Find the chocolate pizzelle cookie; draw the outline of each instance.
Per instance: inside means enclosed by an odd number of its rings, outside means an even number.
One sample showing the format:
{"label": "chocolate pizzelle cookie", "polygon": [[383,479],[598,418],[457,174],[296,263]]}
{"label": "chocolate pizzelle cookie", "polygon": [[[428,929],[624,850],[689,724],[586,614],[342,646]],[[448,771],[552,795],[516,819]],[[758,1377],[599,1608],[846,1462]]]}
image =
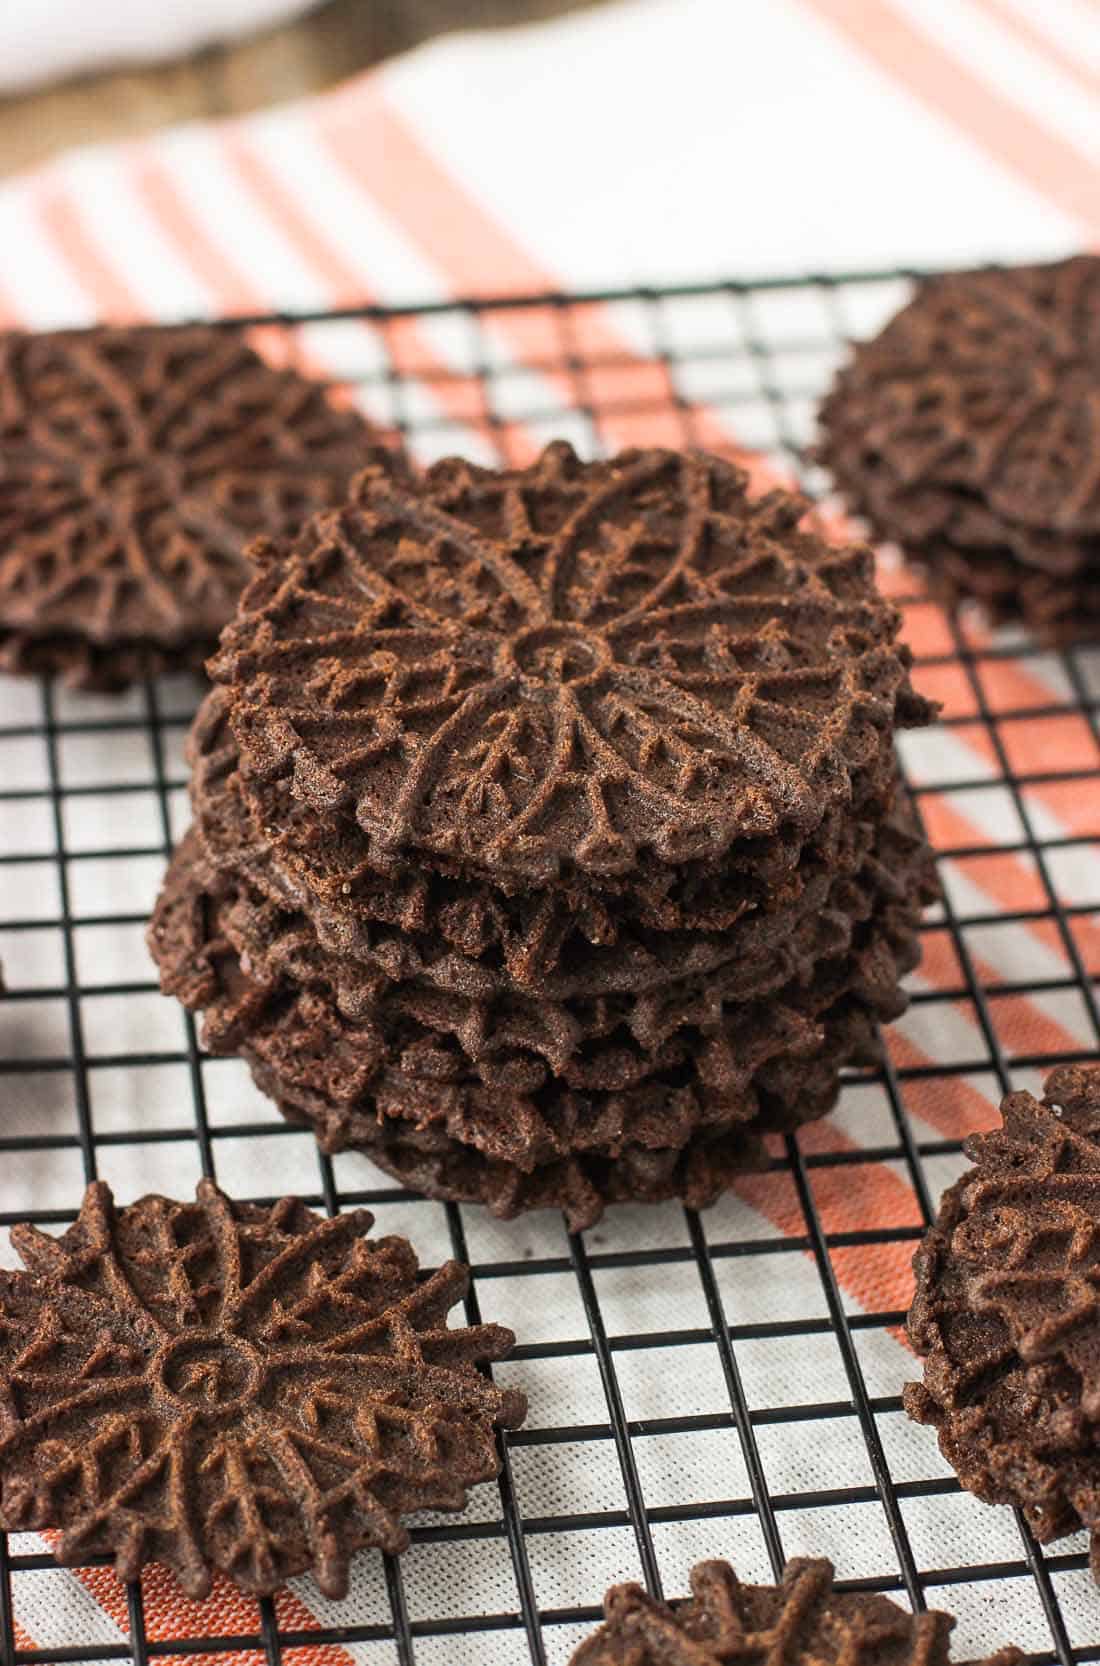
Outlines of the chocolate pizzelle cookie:
{"label": "chocolate pizzelle cookie", "polygon": [[840,1065],[875,1057],[875,1025],[902,1010],[898,978],[916,963],[919,908],[934,892],[929,852],[896,786],[894,727],[928,715],[911,688],[896,616],[875,591],[867,551],[832,549],[799,527],[802,505],[781,494],[750,503],[741,472],[707,456],[642,451],[588,466],[557,444],[528,469],[494,473],[452,460],[403,485],[368,471],[346,509],[314,519],[292,547],[256,547],[257,573],[211,667],[217,680],[191,732],[193,828],[174,857],[149,933],[164,989],[205,1014],[205,1045],[241,1054],[290,1118],[311,1124],[326,1149],[359,1148],[411,1186],[437,1196],[485,1201],[497,1214],[556,1204],[581,1228],[618,1198],[713,1200],[736,1172],[765,1163],[764,1135],[821,1116],[835,1099]]}
{"label": "chocolate pizzelle cookie", "polygon": [[437,465],[420,491],[367,474],[354,507],[311,522],[290,553],[274,544],[251,552],[260,569],[223,641],[213,675],[234,690],[233,726],[247,778],[292,777],[297,798],[318,812],[341,811],[361,830],[365,860],[384,873],[410,860],[453,862],[502,886],[536,887],[570,877],[599,884],[625,874],[697,870],[724,861],[739,840],[812,833],[833,803],[850,801],[856,777],[886,763],[894,723],[926,715],[908,684],[908,659],[896,643],[898,617],[875,592],[869,551],[831,548],[799,526],[805,505],[782,491],[751,503],[742,471],[700,454],[626,453],[610,463],[580,464],[568,446],[556,444],[531,469],[495,472],[454,460]]}
{"label": "chocolate pizzelle cookie", "polygon": [[372,455],[383,458],[376,431],[356,413],[333,407],[320,384],[263,362],[234,327],[128,327],[0,336],[0,669],[61,675],[81,688],[114,689],[159,670],[200,668],[234,609],[248,570],[241,550],[257,534],[292,534],[313,511],[342,500],[352,478]]}
{"label": "chocolate pizzelle cookie", "polygon": [[942,1452],[967,1488],[987,1502],[1013,1504],[1023,1511],[1036,1537],[1044,1543],[1084,1527],[1090,1532],[1093,1576],[1100,1582],[1100,1130],[1100,1066],[1070,1066],[1052,1072],[1040,1100],[1025,1092],[1010,1094],[1001,1105],[1003,1128],[970,1138],[963,1147],[976,1165],[945,1193],[938,1218],[914,1259],[917,1286],[908,1324],[913,1347],[925,1358],[923,1385],[907,1384],[903,1399],[910,1416],[937,1429]]}
{"label": "chocolate pizzelle cookie", "polygon": [[[787,1564],[779,1586],[743,1585],[726,1561],[699,1562],[690,1572],[691,1598],[673,1606],[653,1599],[637,1583],[613,1587],[604,1598],[605,1624],[574,1652],[569,1666],[759,1666],[764,1662],[782,1660],[786,1666],[948,1666],[952,1615],[934,1611],[913,1615],[879,1593],[838,1592],[833,1585],[833,1565],[827,1560],[794,1559]],[[982,1665],[1013,1666],[1024,1657],[1014,1648],[1005,1648]]]}
{"label": "chocolate pizzelle cookie", "polygon": [[1021,620],[1040,635],[1056,640],[1100,631],[1100,492],[1095,469],[1100,423],[1100,258],[1088,254],[1053,264],[955,274],[922,283],[914,298],[872,341],[859,345],[821,408],[821,457],[855,510],[867,516],[877,536],[895,540],[925,568],[935,592],[950,604],[976,597],[995,620]]}
{"label": "chocolate pizzelle cookie", "polygon": [[507,1354],[515,1337],[499,1325],[448,1328],[447,1315],[467,1290],[467,1270],[451,1262],[421,1281],[411,1245],[399,1238],[368,1239],[372,1216],[361,1210],[324,1220],[292,1197],[268,1207],[236,1203],[204,1180],[191,1204],[151,1195],[119,1210],[102,1182],[89,1187],[76,1223],[57,1240],[26,1224],[11,1230],[27,1271],[0,1271],[0,1522],[10,1531],[59,1529],[54,1553],[63,1565],[110,1554],[120,1579],[133,1580],[147,1559],[167,1562],[190,1597],[205,1597],[217,1568],[250,1593],[269,1594],[292,1576],[308,1570],[329,1598],[346,1594],[350,1556],[364,1546],[400,1553],[409,1541],[401,1518],[418,1509],[463,1509],[468,1487],[498,1473],[494,1429],[519,1426],[527,1410],[522,1394],[497,1388],[476,1367]]}

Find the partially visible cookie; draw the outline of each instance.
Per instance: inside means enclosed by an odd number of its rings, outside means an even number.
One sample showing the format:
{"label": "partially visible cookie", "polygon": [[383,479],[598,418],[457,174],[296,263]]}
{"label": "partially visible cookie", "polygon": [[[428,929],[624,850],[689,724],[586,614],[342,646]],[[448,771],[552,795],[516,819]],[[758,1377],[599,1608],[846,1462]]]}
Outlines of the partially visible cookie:
{"label": "partially visible cookie", "polygon": [[140,643],[120,643],[110,646],[97,645],[74,633],[39,639],[23,632],[5,632],[0,628],[0,670],[11,675],[55,678],[78,690],[116,694],[150,678],[184,673],[201,676],[212,645],[208,640],[202,640],[172,648]]}
{"label": "partially visible cookie", "polygon": [[357,413],[334,407],[320,383],[265,363],[235,326],[127,327],[0,336],[0,663],[6,670],[55,673],[84,688],[114,689],[151,672],[200,666],[232,612],[249,572],[242,550],[258,534],[292,534],[311,513],[342,499],[353,476],[370,461],[384,461],[377,431]]}
{"label": "partially visible cookie", "polygon": [[192,1204],[151,1196],[117,1209],[105,1184],[89,1186],[77,1221],[57,1240],[23,1224],[10,1235],[29,1271],[0,1271],[0,1522],[8,1531],[59,1529],[54,1555],[65,1566],[109,1554],[121,1579],[133,1580],[148,1559],[169,1563],[189,1597],[204,1597],[218,1568],[248,1592],[266,1594],[306,1570],[329,1598],[346,1595],[350,1555],[366,1545],[399,1553],[409,1541],[401,1518],[418,1509],[463,1509],[468,1487],[498,1473],[494,1429],[523,1422],[524,1396],[495,1386],[476,1367],[507,1354],[515,1337],[499,1325],[448,1328],[447,1314],[467,1290],[467,1270],[451,1262],[421,1281],[411,1245],[399,1238],[368,1239],[372,1216],[359,1210],[325,1220],[291,1197],[268,1207],[237,1203],[203,1180]]}
{"label": "partially visible cookie", "polygon": [[[743,1585],[728,1562],[702,1561],[690,1571],[691,1599],[671,1606],[651,1598],[637,1583],[612,1587],[604,1597],[605,1624],[573,1653],[570,1666],[753,1666],[782,1661],[784,1666],[948,1666],[952,1616],[935,1610],[914,1616],[880,1593],[838,1592],[833,1585],[833,1565],[827,1560],[794,1559],[787,1564],[779,1586]],[[1017,1649],[1003,1649],[988,1662],[1011,1666],[1023,1658]]]}
{"label": "partially visible cookie", "polygon": [[1044,1543],[1084,1527],[1090,1532],[1093,1575],[1100,1580],[1100,1068],[1073,1065],[1052,1072],[1040,1101],[1023,1091],[1003,1100],[1001,1129],[969,1138],[964,1148],[975,1164],[944,1196],[937,1220],[915,1256],[916,1292],[908,1323],[912,1345],[925,1360],[923,1385],[907,1384],[903,1401],[910,1416],[937,1429],[941,1448],[965,1487],[989,1503],[1012,1504],[1022,1509],[1036,1537]]}
{"label": "partially visible cookie", "polygon": [[868,517],[877,536],[894,540],[927,570],[934,591],[952,605],[969,598],[980,601],[995,620],[1019,620],[1054,641],[1100,632],[1100,491],[1095,468],[1100,432],[1100,257],[1084,254],[1058,263],[954,274],[929,280],[872,341],[858,345],[821,408],[821,457],[853,508]]}

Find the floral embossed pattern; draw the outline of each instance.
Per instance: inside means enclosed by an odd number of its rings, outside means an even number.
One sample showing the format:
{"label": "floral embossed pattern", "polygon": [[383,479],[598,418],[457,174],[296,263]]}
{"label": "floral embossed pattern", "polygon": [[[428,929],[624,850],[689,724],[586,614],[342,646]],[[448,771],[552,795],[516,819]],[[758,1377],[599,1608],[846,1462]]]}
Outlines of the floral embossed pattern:
{"label": "floral embossed pattern", "polygon": [[367,478],[356,506],[313,524],[289,560],[275,555],[251,586],[216,663],[216,676],[241,691],[233,717],[245,769],[259,775],[292,771],[297,795],[320,811],[339,808],[354,816],[380,868],[417,849],[532,885],[572,872],[613,877],[650,858],[664,864],[720,858],[736,840],[816,827],[828,807],[851,796],[853,774],[888,749],[896,708],[907,701],[907,657],[896,641],[898,618],[874,590],[870,555],[864,548],[830,549],[798,525],[805,505],[781,492],[752,503],[741,472],[706,456],[643,451],[587,466],[559,443],[528,470],[493,472],[455,461],[434,467],[422,491],[393,490],[385,479]]}
{"label": "floral embossed pattern", "polygon": [[418,1509],[462,1509],[468,1487],[497,1473],[494,1426],[516,1426],[526,1413],[522,1395],[494,1387],[475,1367],[506,1354],[515,1338],[498,1325],[448,1329],[447,1313],[466,1291],[466,1270],[451,1262],[420,1283],[414,1251],[402,1238],[367,1239],[372,1216],[360,1210],[325,1220],[289,1197],[269,1208],[232,1202],[205,1180],[191,1204],[151,1196],[117,1211],[104,1184],[89,1187],[77,1222],[58,1240],[24,1224],[11,1233],[29,1272],[0,1272],[0,1505],[7,1530],[59,1528],[55,1554],[65,1564],[109,1553],[121,1579],[135,1579],[143,1562],[156,1557],[172,1566],[189,1596],[205,1596],[216,1568],[253,1593],[269,1593],[295,1573],[310,1570],[327,1596],[345,1594],[350,1553],[366,1545],[398,1552],[408,1543],[401,1516]]}
{"label": "floral embossed pattern", "polygon": [[[574,1653],[570,1666],[764,1666],[780,1660],[787,1666],[948,1666],[952,1617],[942,1612],[925,1612],[914,1616],[881,1594],[835,1591],[831,1562],[796,1558],[788,1563],[779,1586],[743,1585],[727,1562],[701,1562],[690,1571],[691,1599],[672,1607],[652,1599],[636,1583],[612,1588],[604,1599],[606,1623]],[[1012,1666],[1023,1657],[1011,1647],[992,1657],[1001,1666]]]}
{"label": "floral embossed pattern", "polygon": [[927,568],[933,586],[950,602],[977,597],[999,618],[1017,617],[1053,638],[1097,631],[1100,613],[1100,258],[1081,256],[1055,264],[958,274],[930,280],[875,339],[858,347],[822,407],[822,457],[856,510],[867,515],[877,535],[895,540]]}
{"label": "floral embossed pattern", "polygon": [[908,1384],[904,1402],[911,1416],[938,1429],[941,1449],[965,1486],[989,1503],[1012,1503],[1023,1510],[1037,1538],[1044,1543],[1086,1526],[1091,1535],[1093,1576],[1100,1580],[1100,1264],[1100,1067],[1066,1066],[1050,1074],[1041,1101],[1024,1092],[1008,1095],[1002,1106],[1003,1127],[965,1142],[975,1166],[945,1194],[937,1221],[914,1260],[918,1286],[908,1325],[913,1345],[925,1358],[924,1385]]}
{"label": "floral embossed pattern", "polygon": [[292,533],[311,512],[341,499],[353,475],[371,455],[374,430],[354,412],[333,407],[320,384],[265,363],[233,327],[123,328],[0,337],[0,657],[7,669],[64,670],[83,685],[118,686],[147,670],[201,662],[232,612],[247,572],[242,549],[257,533]]}
{"label": "floral embossed pattern", "polygon": [[911,686],[896,614],[875,590],[867,550],[832,548],[802,524],[805,504],[781,492],[753,502],[743,472],[706,455],[641,450],[589,465],[557,443],[528,468],[493,472],[451,460],[412,483],[365,470],[348,507],[316,516],[294,542],[255,546],[256,573],[210,667],[216,679],[191,732],[193,827],[174,854],[147,938],[165,991],[204,1013],[203,1040],[212,1051],[240,1053],[290,1120],[309,1124],[326,1150],[360,1149],[408,1186],[433,1196],[483,1202],[503,1218],[536,1207],[562,1207],[573,1228],[592,1226],[610,1200],[713,1202],[740,1172],[768,1164],[765,1136],[820,1117],[836,1099],[841,1065],[878,1058],[876,1027],[905,1008],[899,980],[919,959],[918,914],[935,891],[928,848],[898,788],[893,732],[930,714]]}

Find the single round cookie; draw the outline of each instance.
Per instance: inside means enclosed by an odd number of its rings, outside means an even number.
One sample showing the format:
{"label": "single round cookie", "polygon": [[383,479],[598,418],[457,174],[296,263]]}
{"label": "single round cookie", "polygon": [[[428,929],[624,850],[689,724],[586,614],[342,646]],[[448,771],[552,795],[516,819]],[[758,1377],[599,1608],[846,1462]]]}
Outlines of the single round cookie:
{"label": "single round cookie", "polygon": [[234,692],[231,720],[246,777],[292,777],[295,795],[323,814],[338,808],[357,824],[367,861],[381,872],[410,859],[451,862],[498,885],[545,886],[577,874],[603,878],[724,859],[738,841],[770,839],[786,828],[807,837],[834,805],[851,800],[854,774],[886,759],[896,723],[923,720],[929,708],[912,693],[898,616],[876,591],[867,548],[832,549],[799,524],[807,506],[784,492],[750,501],[744,472],[707,455],[641,450],[587,465],[558,442],[528,468],[491,472],[454,459],[434,466],[422,483],[397,491],[380,475],[363,477],[354,506],[312,522],[289,552],[271,544],[211,667]]}
{"label": "single round cookie", "polygon": [[1042,1101],[1025,1092],[1010,1094],[1001,1105],[1003,1128],[967,1139],[964,1148],[975,1166],[944,1194],[938,1217],[914,1259],[916,1292],[908,1323],[912,1346],[925,1360],[923,1385],[907,1384],[903,1401],[910,1416],[937,1429],[942,1452],[965,1487],[987,1502],[1012,1504],[1022,1509],[1036,1537],[1044,1543],[1084,1527],[1090,1532],[1093,1576],[1100,1579],[1100,1295],[1100,1066],[1068,1066],[1048,1077]]}
{"label": "single round cookie", "polygon": [[871,341],[857,346],[820,409],[823,440],[818,453],[854,509],[868,518],[876,536],[894,540],[927,570],[934,591],[950,604],[977,598],[996,620],[1020,620],[1042,636],[1055,640],[1100,632],[1100,375],[1100,258],[1085,254],[1059,263],[954,274],[925,281],[909,304]]}
{"label": "single round cookie", "polygon": [[115,689],[147,673],[200,665],[230,617],[249,572],[242,549],[259,534],[290,535],[312,512],[342,500],[355,473],[383,457],[378,432],[355,412],[334,407],[321,384],[263,361],[235,326],[126,327],[0,336],[0,663],[7,669],[59,674],[84,688]]}
{"label": "single round cookie", "polygon": [[[836,1591],[831,1562],[798,1558],[788,1562],[779,1586],[744,1585],[726,1561],[699,1562],[690,1572],[691,1599],[672,1605],[653,1599],[637,1583],[612,1587],[604,1598],[605,1623],[573,1653],[569,1666],[746,1666],[782,1661],[785,1666],[948,1666],[953,1616],[935,1611],[913,1615],[882,1594]],[[993,1655],[983,1666],[1013,1666],[1024,1657],[1013,1647]]]}
{"label": "single round cookie", "polygon": [[496,1387],[476,1367],[504,1356],[516,1339],[499,1325],[448,1328],[447,1315],[467,1289],[467,1270],[451,1262],[421,1281],[414,1251],[403,1238],[368,1239],[372,1216],[360,1209],[325,1220],[291,1197],[268,1207],[237,1203],[203,1180],[192,1204],[151,1195],[119,1210],[102,1182],[88,1187],[77,1222],[57,1240],[24,1223],[10,1234],[28,1271],[0,1271],[0,1522],[9,1531],[59,1530],[53,1553],[64,1566],[112,1555],[119,1578],[132,1581],[154,1556],[170,1564],[189,1597],[204,1598],[216,1569],[256,1596],[269,1594],[295,1574],[310,1571],[328,1598],[346,1595],[350,1555],[363,1546],[399,1552],[409,1544],[402,1517],[421,1509],[463,1509],[468,1487],[498,1473],[494,1429],[519,1426],[527,1412],[523,1395]]}

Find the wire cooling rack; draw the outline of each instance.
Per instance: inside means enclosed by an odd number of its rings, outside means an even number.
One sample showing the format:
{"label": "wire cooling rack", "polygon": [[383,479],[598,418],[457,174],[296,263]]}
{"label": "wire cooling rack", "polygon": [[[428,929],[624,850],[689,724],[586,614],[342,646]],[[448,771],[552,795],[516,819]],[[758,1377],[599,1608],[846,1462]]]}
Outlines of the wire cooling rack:
{"label": "wire cooling rack", "polygon": [[[939,853],[947,895],[925,924],[925,960],[882,1070],[851,1073],[835,1117],[776,1148],[775,1167],[701,1217],[677,1207],[620,1209],[581,1237],[547,1215],[501,1225],[475,1209],[433,1204],[398,1189],[354,1153],[329,1160],[257,1094],[237,1061],[205,1058],[181,1009],[160,997],[140,938],[165,859],[187,818],[182,742],[198,688],[171,679],[107,701],[30,683],[0,682],[0,946],[10,990],[0,1005],[0,1226],[28,1216],[55,1229],[73,1218],[85,1180],[106,1177],[123,1201],[151,1188],[185,1196],[204,1172],[239,1196],[271,1198],[291,1189],[330,1211],[367,1203],[384,1231],[406,1231],[428,1265],[452,1254],[474,1266],[469,1312],[513,1324],[520,1346],[497,1373],[530,1393],[530,1422],[503,1442],[500,1484],[478,1488],[464,1516],[420,1518],[402,1561],[361,1556],[347,1604],[326,1604],[306,1580],[271,1604],[219,1594],[201,1607],[185,1602],[160,1569],[124,1591],[103,1564],[61,1573],[40,1537],[15,1535],[0,1550],[0,1661],[167,1661],[299,1666],[559,1666],[598,1617],[603,1587],[625,1577],[677,1596],[696,1558],[728,1555],[746,1579],[768,1580],[791,1554],[829,1554],[843,1584],[957,1612],[956,1656],[975,1657],[1012,1638],[1044,1662],[1100,1659],[1100,1609],[1080,1536],[1041,1551],[1013,1512],[985,1508],[960,1490],[929,1433],[903,1418],[898,1391],[913,1369],[900,1338],[912,1250],[943,1186],[961,1170],[960,1137],[992,1122],[1000,1095],[1100,1046],[1095,976],[1100,964],[1100,654],[1054,652],[941,615],[886,553],[882,580],[905,607],[921,685],[946,705],[938,732],[904,738],[903,763]],[[485,460],[516,457],[561,434],[591,455],[631,441],[739,443],[820,489],[805,456],[814,406],[849,337],[873,330],[904,297],[913,274],[891,272],[254,320],[267,352],[296,355],[409,438],[422,460],[455,449]]]}

